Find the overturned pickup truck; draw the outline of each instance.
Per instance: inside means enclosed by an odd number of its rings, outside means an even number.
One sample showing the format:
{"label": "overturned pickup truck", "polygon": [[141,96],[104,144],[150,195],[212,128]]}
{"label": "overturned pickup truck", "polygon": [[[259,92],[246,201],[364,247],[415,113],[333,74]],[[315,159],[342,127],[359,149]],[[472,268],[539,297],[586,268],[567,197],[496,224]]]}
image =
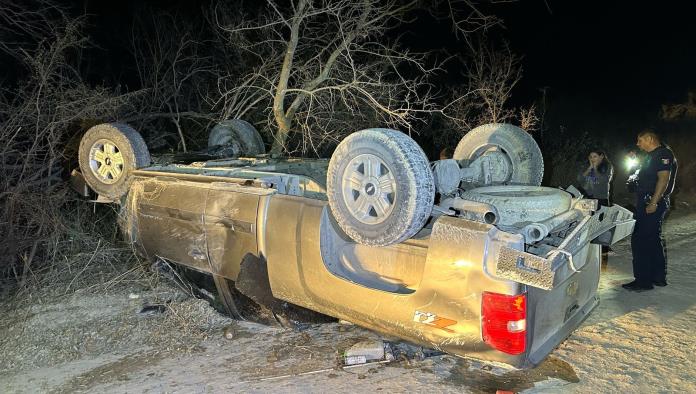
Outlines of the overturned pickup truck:
{"label": "overturned pickup truck", "polygon": [[598,303],[597,290],[600,272],[600,248],[630,235],[635,224],[631,213],[620,206],[598,207],[596,200],[585,199],[572,186],[568,190],[540,187],[544,166],[539,148],[527,132],[509,124],[487,124],[469,131],[458,144],[452,159],[429,162],[421,148],[408,135],[390,129],[368,129],[354,133],[341,142],[329,160],[268,158],[259,134],[248,122],[232,120],[219,123],[210,134],[209,151],[225,152],[230,158],[154,165],[140,134],[124,124],[102,124],[89,129],[80,143],[80,171],[74,171],[74,184],[87,194],[95,191],[101,201],[121,204],[121,228],[140,253],[153,260],[164,260],[212,277],[221,302],[233,317],[244,319],[261,307],[271,311],[277,320],[288,323],[307,310],[347,321],[385,334],[461,356],[504,363],[523,368],[539,363],[584,320]]}

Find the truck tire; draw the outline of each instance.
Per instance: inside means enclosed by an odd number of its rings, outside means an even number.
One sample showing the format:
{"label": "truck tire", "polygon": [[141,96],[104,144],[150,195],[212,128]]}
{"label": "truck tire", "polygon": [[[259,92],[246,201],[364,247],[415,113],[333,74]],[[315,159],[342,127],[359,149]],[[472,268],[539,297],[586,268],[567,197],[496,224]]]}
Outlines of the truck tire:
{"label": "truck tire", "polygon": [[150,165],[151,158],[146,145],[139,133],[126,124],[113,123],[95,125],[87,131],[81,140],[78,153],[79,165],[86,182],[95,192],[110,199],[115,200],[126,194],[129,189],[132,180],[130,174],[133,170]]}
{"label": "truck tire", "polygon": [[462,193],[461,198],[468,200],[490,204],[497,208],[499,216],[499,225],[508,226],[528,222],[540,222],[567,211],[571,208],[572,196],[563,190],[553,188],[536,186],[509,185],[507,186],[491,186],[476,188]]}
{"label": "truck tire", "polygon": [[453,155],[453,159],[457,160],[464,167],[490,149],[496,149],[504,153],[509,160],[512,168],[511,176],[506,183],[536,186],[541,185],[544,169],[543,157],[539,148],[532,136],[524,130],[511,124],[493,123],[479,126],[468,132],[459,142]]}
{"label": "truck tire", "polygon": [[435,192],[433,176],[426,155],[416,142],[407,135],[395,130],[374,128],[359,131],[349,136],[338,145],[330,160],[327,177],[327,191],[330,209],[340,228],[356,242],[367,245],[384,246],[404,241],[417,233],[424,225],[431,213]]}
{"label": "truck tire", "polygon": [[236,157],[243,156],[256,156],[266,153],[264,143],[262,138],[258,131],[249,123],[240,119],[233,119],[220,122],[212,129],[209,135],[208,144],[209,150],[220,150],[223,155]]}

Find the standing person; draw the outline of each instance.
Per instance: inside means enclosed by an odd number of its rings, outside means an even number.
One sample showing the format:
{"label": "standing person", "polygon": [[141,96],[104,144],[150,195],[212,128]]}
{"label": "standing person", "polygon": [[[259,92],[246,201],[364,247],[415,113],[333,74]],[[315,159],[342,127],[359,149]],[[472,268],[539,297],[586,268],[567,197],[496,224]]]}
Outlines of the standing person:
{"label": "standing person", "polygon": [[646,157],[641,161],[640,167],[637,171],[635,227],[631,240],[634,281],[621,285],[626,289],[634,291],[643,291],[653,289],[653,285],[660,286],[666,286],[666,249],[664,240],[662,236],[662,223],[670,204],[669,197],[673,190],[678,166],[672,150],[667,146],[662,144],[657,133],[651,129],[645,129],[638,134],[637,145],[641,150],[647,153]]}
{"label": "standing person", "polygon": [[589,164],[586,169],[578,174],[578,181],[583,191],[588,198],[597,199],[600,206],[610,206],[609,202],[610,184],[613,177],[613,167],[603,150],[594,149],[589,152],[588,159]]}

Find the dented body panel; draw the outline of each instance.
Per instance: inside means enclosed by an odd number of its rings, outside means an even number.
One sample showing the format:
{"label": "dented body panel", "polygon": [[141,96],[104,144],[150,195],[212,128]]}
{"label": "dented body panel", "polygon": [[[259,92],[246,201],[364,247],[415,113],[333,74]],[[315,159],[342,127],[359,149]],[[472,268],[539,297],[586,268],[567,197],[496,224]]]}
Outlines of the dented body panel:
{"label": "dented body panel", "polygon": [[[273,297],[386,334],[457,355],[527,367],[538,363],[577,327],[598,303],[596,292],[599,279],[600,247],[598,243],[612,243],[631,233],[633,220],[621,207],[604,208],[596,212],[583,205],[581,197],[574,202],[581,220],[568,229],[555,243],[528,245],[521,233],[504,231],[492,224],[446,215],[437,217],[414,237],[402,243],[383,247],[363,246],[350,240],[333,220],[323,191],[324,183],[313,174],[322,172],[325,163],[318,161],[291,169],[286,165],[245,168],[190,166],[159,167],[137,171],[129,193],[123,204],[121,225],[138,247],[150,258],[161,258],[232,281],[237,280],[244,257],[253,254],[266,264]],[[514,356],[495,349],[482,339],[482,296],[484,292],[512,295],[527,294],[526,351]]]}

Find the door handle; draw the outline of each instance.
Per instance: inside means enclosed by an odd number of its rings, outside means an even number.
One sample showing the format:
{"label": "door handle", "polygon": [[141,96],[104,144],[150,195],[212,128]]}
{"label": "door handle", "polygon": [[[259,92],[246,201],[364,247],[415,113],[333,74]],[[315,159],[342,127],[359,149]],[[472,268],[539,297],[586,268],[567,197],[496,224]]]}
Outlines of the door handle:
{"label": "door handle", "polygon": [[235,229],[234,221],[230,219],[224,218],[219,218],[214,224],[215,226],[220,227],[225,227],[230,229],[234,231]]}
{"label": "door handle", "polygon": [[212,221],[212,225],[216,227],[225,227],[231,230],[231,231],[240,232],[251,234],[255,233],[255,224],[246,221],[231,219],[233,218],[216,217],[214,221]]}

